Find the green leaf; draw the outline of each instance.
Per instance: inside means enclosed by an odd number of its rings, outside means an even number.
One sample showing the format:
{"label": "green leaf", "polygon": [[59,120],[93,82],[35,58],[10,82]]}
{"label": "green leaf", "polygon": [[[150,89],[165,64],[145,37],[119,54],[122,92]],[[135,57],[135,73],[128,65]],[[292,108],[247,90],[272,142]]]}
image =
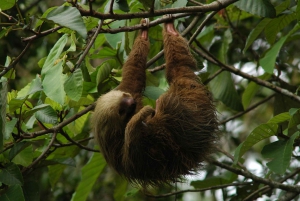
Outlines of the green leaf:
{"label": "green leaf", "polygon": [[[128,5],[127,0],[115,0],[113,6],[113,10],[120,10],[124,12],[128,12],[130,9]],[[107,12],[108,14],[110,7],[110,1],[108,1],[105,7],[105,12]]]}
{"label": "green leaf", "polygon": [[287,112],[283,113],[282,113],[275,116],[266,123],[274,123],[276,124],[281,123],[287,121],[291,119],[291,115]]}
{"label": "green leaf", "polygon": [[65,6],[61,6],[54,9],[48,14],[46,18],[51,21],[62,26],[64,26],[73,30],[74,30],[85,39],[87,36],[87,31],[81,15],[77,8],[73,7]]}
{"label": "green leaf", "polygon": [[243,53],[247,52],[246,51],[253,43],[260,34],[265,28],[267,25],[271,20],[272,19],[266,18],[264,19],[257,25],[252,30],[248,36],[245,47],[244,46]]}
{"label": "green leaf", "polygon": [[23,141],[20,142],[15,144],[14,145],[10,151],[9,154],[9,160],[11,160],[19,153],[23,150],[30,145],[31,145],[31,143]]}
{"label": "green leaf", "polygon": [[81,69],[77,69],[70,75],[72,76],[68,77],[64,84],[64,88],[66,93],[72,100],[77,101],[81,98],[82,93],[83,89],[83,77]]}
{"label": "green leaf", "polygon": [[31,144],[29,147],[27,147],[14,157],[12,161],[13,162],[18,165],[21,165],[25,167],[29,166],[32,163],[33,159],[33,149]]}
{"label": "green leaf", "polygon": [[3,201],[25,201],[22,189],[20,185],[11,185],[13,186],[9,186],[7,190],[1,195],[0,196],[0,200]]}
{"label": "green leaf", "polygon": [[42,86],[43,84],[45,94],[50,98],[55,101],[62,105],[63,105],[65,96],[63,85],[65,77],[66,76],[62,74],[63,67],[62,69],[63,61],[59,59],[62,52],[68,40],[68,36],[65,34],[59,39],[51,50],[42,68]]}
{"label": "green leaf", "polygon": [[0,8],[2,11],[7,10],[13,7],[17,1],[18,0],[1,0],[0,3]]}
{"label": "green leaf", "polygon": [[30,180],[32,181],[26,181],[23,187],[22,186],[25,198],[26,201],[40,201],[40,184],[38,182],[34,181]]}
{"label": "green leaf", "polygon": [[201,180],[193,181],[189,184],[195,188],[199,189],[203,188],[207,188],[219,185],[227,184],[231,183],[235,180],[236,180],[238,176],[235,174],[231,172],[225,171],[227,172],[225,172],[218,176],[207,178],[204,179],[206,180]]}
{"label": "green leaf", "polygon": [[276,134],[278,127],[278,125],[273,123],[265,123],[267,124],[262,124],[255,128],[249,135],[244,142],[239,145],[235,152],[234,158],[235,157],[234,163],[238,163],[237,162],[244,154],[247,150],[248,150],[254,145],[259,142]]}
{"label": "green leaf", "polygon": [[276,58],[282,46],[286,40],[288,36],[287,34],[286,36],[282,37],[276,44],[269,49],[265,56],[261,59],[260,60],[260,64],[265,71],[266,72],[270,74],[273,74],[273,72],[275,65]]}
{"label": "green leaf", "polygon": [[95,58],[102,59],[114,57],[117,55],[117,51],[109,47],[105,47],[103,48],[96,54],[91,56],[92,59],[97,59]]}
{"label": "green leaf", "polygon": [[5,132],[4,139],[8,139],[11,135],[11,133],[12,133],[15,126],[17,122],[17,118],[13,118],[11,121],[7,122],[6,123],[5,128]]}
{"label": "green leaf", "polygon": [[276,38],[277,35],[279,31],[280,31],[289,25],[292,21],[296,20],[296,14],[294,13],[290,14],[283,14],[274,19],[271,20],[265,28],[265,34],[267,41],[271,44],[273,44],[275,42]]}
{"label": "green leaf", "polygon": [[300,21],[300,1],[297,2],[296,14],[297,20]]}
{"label": "green leaf", "polygon": [[137,188],[134,188],[126,192],[124,196],[126,197],[130,197],[135,195],[141,190]]}
{"label": "green leaf", "polygon": [[23,116],[24,120],[25,119],[29,117],[38,111],[43,109],[47,107],[49,107],[49,105],[47,104],[43,104],[36,106],[30,110],[25,112]]}
{"label": "green leaf", "polygon": [[179,0],[175,1],[172,5],[172,8],[179,8],[186,7],[188,1],[186,0]]}
{"label": "green leaf", "polygon": [[246,0],[240,0],[234,4],[240,9],[255,15],[257,15],[261,17],[265,17],[272,18],[276,16],[276,11],[274,7],[270,2],[269,0],[250,0],[252,1]]}
{"label": "green leaf", "polygon": [[[251,101],[257,92],[257,91],[262,87],[254,82],[250,82],[246,88],[242,96],[242,101],[244,109],[245,109],[250,105]],[[265,80],[266,80],[271,77],[271,75],[267,73],[263,74],[265,75],[259,76],[260,79]]]}
{"label": "green leaf", "polygon": [[281,48],[285,42],[288,37],[300,28],[300,26],[298,23],[287,35],[283,37],[270,48],[262,59],[260,59],[260,64],[265,71],[265,72],[272,74],[274,69],[276,58]]}
{"label": "green leaf", "polygon": [[66,165],[62,165],[58,164],[60,165],[54,165],[48,166],[49,182],[50,180],[51,187],[55,187],[56,184],[59,180],[63,172],[67,166]]}
{"label": "green leaf", "polygon": [[25,101],[25,100],[24,98],[20,99],[18,98],[14,98],[9,102],[8,106],[9,104],[9,110],[10,112],[14,112],[22,106]]}
{"label": "green leaf", "polygon": [[46,160],[42,162],[41,166],[45,166],[46,164],[46,166],[55,165],[59,164],[64,165],[75,167],[76,167],[76,164],[74,159],[69,157],[70,158],[54,158],[50,160]]}
{"label": "green leaf", "polygon": [[37,111],[35,114],[36,119],[37,119],[42,122],[44,123],[55,124],[58,122],[58,118],[56,113],[54,109],[50,106],[48,106],[42,109]]}
{"label": "green leaf", "polygon": [[1,169],[0,170],[0,182],[1,182],[7,185],[22,185],[23,183],[23,178],[21,173],[20,170],[17,165],[13,163],[9,163],[7,166]]}
{"label": "green leaf", "polygon": [[266,145],[262,150],[262,154],[264,158],[269,158],[273,159],[271,161],[267,163],[267,166],[274,172],[280,174],[284,174],[290,163],[291,155],[292,157],[292,152],[294,149],[293,145],[296,138],[299,137],[300,132],[298,130],[297,132],[293,134],[289,140],[279,140],[270,144]]}
{"label": "green leaf", "polygon": [[145,89],[144,94],[145,96],[154,100],[157,100],[160,96],[161,95],[166,92],[162,89],[158,87],[151,86],[147,86]]}
{"label": "green leaf", "polygon": [[113,195],[115,200],[121,201],[125,199],[125,195],[127,190],[128,183],[125,179],[118,175],[116,179],[115,180],[116,186],[114,190],[114,194]]}
{"label": "green leaf", "polygon": [[4,149],[3,148],[4,137],[6,133],[6,119],[7,95],[7,83],[6,78],[4,78],[0,80],[0,150]]}
{"label": "green leaf", "polygon": [[41,73],[43,78],[47,72],[49,70],[55,65],[59,62],[56,61],[59,59],[62,52],[68,40],[68,35],[66,34],[64,34],[55,44],[52,49],[51,49],[49,54],[46,59],[43,65]]}
{"label": "green leaf", "polygon": [[104,158],[102,154],[94,152],[88,163],[82,168],[82,177],[80,182],[72,196],[72,201],[78,201],[87,200],[87,198],[94,184],[103,170],[106,165],[105,159]]}
{"label": "green leaf", "polygon": [[97,86],[102,83],[102,82],[108,78],[111,73],[112,69],[116,66],[116,61],[112,59],[110,60],[108,60],[100,65],[101,66],[97,67],[98,71],[97,70],[96,82]]}
{"label": "green leaf", "polygon": [[237,111],[242,111],[243,107],[241,103],[241,99],[236,90],[230,73],[228,72],[223,72],[220,74],[214,79],[209,83],[210,88],[213,89],[212,93],[216,99],[221,100],[224,104],[233,109]]}
{"label": "green leaf", "polygon": [[65,98],[64,84],[66,76],[62,72],[63,61],[60,61],[60,62],[47,71],[42,83],[44,90],[45,94],[51,99],[62,105],[64,104]]}
{"label": "green leaf", "polygon": [[[121,33],[113,34],[105,34],[106,40],[109,43],[112,48],[117,49],[118,47],[118,43],[119,45],[122,41],[124,37],[125,32],[119,32]],[[110,24],[109,28],[113,29],[123,27],[125,26],[125,20],[119,20],[121,21],[116,21]]]}

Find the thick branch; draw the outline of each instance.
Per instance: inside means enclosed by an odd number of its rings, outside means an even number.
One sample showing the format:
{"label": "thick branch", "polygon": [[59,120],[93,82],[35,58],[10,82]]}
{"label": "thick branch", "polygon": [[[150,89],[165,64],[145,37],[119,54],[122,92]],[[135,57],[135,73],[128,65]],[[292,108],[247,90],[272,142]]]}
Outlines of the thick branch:
{"label": "thick branch", "polygon": [[[170,8],[166,9],[156,10],[152,12],[140,12],[134,13],[118,14],[105,13],[94,12],[92,16],[101,19],[117,19],[119,20],[124,19],[143,18],[147,18],[157,16],[161,16],[166,14],[185,13],[192,13],[205,12],[216,11],[226,7],[238,1],[239,0],[218,0],[220,1],[215,1],[209,4],[207,4],[200,6],[194,6],[178,8]],[[85,10],[81,8],[78,8],[82,16],[91,16],[90,12],[89,10]]]}

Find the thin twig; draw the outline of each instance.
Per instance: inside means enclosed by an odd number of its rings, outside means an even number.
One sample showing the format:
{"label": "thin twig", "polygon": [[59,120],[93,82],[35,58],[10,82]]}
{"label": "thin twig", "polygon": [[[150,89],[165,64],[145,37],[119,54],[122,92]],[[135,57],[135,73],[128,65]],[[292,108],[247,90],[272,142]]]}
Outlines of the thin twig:
{"label": "thin twig", "polygon": [[218,9],[217,11],[214,11],[208,15],[207,16],[200,25],[191,37],[188,42],[189,45],[195,40],[198,35],[206,25],[209,20],[217,13],[218,13]]}
{"label": "thin twig", "polygon": [[216,65],[218,65],[228,71],[232,73],[247,79],[256,83],[260,85],[268,88],[274,91],[289,97],[294,100],[300,102],[300,96],[298,96],[295,94],[283,88],[277,86],[269,82],[256,77],[243,72],[240,70],[232,66],[225,64],[219,60],[213,55],[211,53],[201,46],[201,44],[196,41],[195,41],[199,47],[202,47],[202,52],[200,49],[196,48],[193,50],[210,62]]}
{"label": "thin twig", "polygon": [[46,134],[56,132],[58,132],[60,129],[69,124],[75,120],[79,118],[90,111],[95,107],[95,103],[92,104],[88,106],[84,109],[74,115],[66,120],[55,126],[46,130],[38,131],[31,133],[26,133],[21,137],[28,138],[33,138]]}
{"label": "thin twig", "polygon": [[272,94],[272,95],[256,103],[249,107],[245,110],[241,112],[240,112],[233,116],[223,121],[219,122],[220,126],[222,124],[224,124],[230,121],[243,115],[250,111],[251,111],[255,108],[266,102],[275,96],[275,94]]}
{"label": "thin twig", "polygon": [[75,65],[75,66],[71,72],[73,72],[79,67],[80,67],[81,64],[85,57],[88,53],[95,41],[102,27],[103,21],[104,20],[100,20],[99,25],[98,23],[98,27],[96,31],[86,47],[83,53],[78,60]]}
{"label": "thin twig", "polygon": [[113,10],[114,0],[111,0],[110,2],[109,13],[113,15],[114,14]]}
{"label": "thin twig", "polygon": [[64,27],[60,26],[59,26],[54,28],[38,33],[40,34],[37,34],[29,37],[23,38],[22,39],[23,42],[30,41],[44,36],[48,35],[52,33],[54,33],[58,30]]}
{"label": "thin twig", "polygon": [[84,146],[81,144],[75,141],[67,134],[62,131],[60,133],[68,140],[71,142],[75,145],[76,145],[81,148],[86,150],[96,152],[100,152],[97,150],[95,150],[91,148]]}
{"label": "thin twig", "polygon": [[[268,186],[265,186],[253,192],[245,198],[244,199],[243,201],[249,201],[254,200],[261,196],[261,195],[269,193],[269,192],[273,189]],[[286,180],[291,178],[298,174],[299,174],[300,170],[300,168],[297,169],[292,173],[288,175],[279,181],[281,183],[285,182]]]}
{"label": "thin twig", "polygon": [[15,67],[15,66],[20,60],[24,55],[29,48],[32,43],[30,42],[28,42],[23,50],[17,58],[6,68],[0,73],[0,78],[6,74],[9,70]]}
{"label": "thin twig", "polygon": [[159,198],[167,197],[184,193],[189,192],[201,192],[210,190],[221,189],[228,187],[235,186],[240,186],[253,184],[253,182],[245,182],[241,183],[235,183],[219,185],[214,186],[206,188],[198,189],[190,189],[178,191],[164,194],[158,195],[144,194],[148,197]]}
{"label": "thin twig", "polygon": [[27,172],[31,169],[45,156],[46,156],[47,152],[49,151],[55,140],[57,135],[57,132],[54,132],[52,136],[52,138],[50,142],[46,148],[40,156],[33,162],[28,166],[22,170],[22,173],[26,173]]}
{"label": "thin twig", "polygon": [[242,170],[226,164],[220,162],[212,159],[211,161],[210,159],[210,163],[215,165],[224,169],[226,169],[238,175],[241,175],[247,178],[249,178],[256,182],[260,183],[265,184],[273,188],[277,188],[288,191],[292,192],[296,192],[300,193],[300,186],[298,185],[293,185],[283,184],[273,180],[267,179],[262,178],[255,175],[249,172],[246,172]]}

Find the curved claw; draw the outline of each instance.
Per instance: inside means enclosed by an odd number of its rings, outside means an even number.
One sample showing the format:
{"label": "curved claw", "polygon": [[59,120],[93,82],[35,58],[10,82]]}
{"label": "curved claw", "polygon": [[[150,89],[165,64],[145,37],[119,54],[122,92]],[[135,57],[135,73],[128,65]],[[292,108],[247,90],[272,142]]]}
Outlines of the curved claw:
{"label": "curved claw", "polygon": [[163,18],[172,20],[173,18],[172,14],[167,14],[163,15]]}
{"label": "curved claw", "polygon": [[145,27],[149,28],[150,21],[149,18],[145,18],[141,20],[141,24],[144,28]]}

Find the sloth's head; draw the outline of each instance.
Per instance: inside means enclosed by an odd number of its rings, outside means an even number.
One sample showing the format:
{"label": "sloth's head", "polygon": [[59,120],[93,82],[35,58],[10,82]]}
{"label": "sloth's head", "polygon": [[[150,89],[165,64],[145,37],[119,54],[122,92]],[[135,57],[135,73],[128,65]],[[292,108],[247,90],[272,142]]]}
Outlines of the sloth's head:
{"label": "sloth's head", "polygon": [[93,118],[93,122],[95,130],[94,131],[96,135],[105,132],[114,127],[121,128],[125,126],[128,121],[134,113],[136,108],[136,102],[132,96],[128,93],[118,90],[113,90],[99,97],[97,101],[96,107],[94,111]]}

